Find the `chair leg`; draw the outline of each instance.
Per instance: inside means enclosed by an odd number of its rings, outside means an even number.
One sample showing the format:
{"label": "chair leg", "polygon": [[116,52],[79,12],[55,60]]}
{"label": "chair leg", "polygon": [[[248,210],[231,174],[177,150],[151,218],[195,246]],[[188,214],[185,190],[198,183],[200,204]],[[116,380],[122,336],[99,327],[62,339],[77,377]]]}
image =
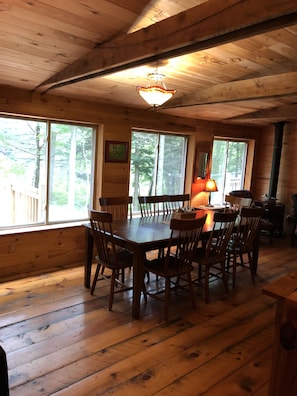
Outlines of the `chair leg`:
{"label": "chair leg", "polygon": [[195,308],[196,308],[196,304],[194,292],[192,280],[191,274],[189,271],[187,274],[188,285],[189,295],[192,303],[192,307]]}
{"label": "chair leg", "polygon": [[221,262],[221,266],[222,276],[223,281],[226,293],[228,293],[228,282],[226,273],[225,268],[225,262],[223,262],[225,261]]}
{"label": "chair leg", "polygon": [[209,302],[209,267],[207,266],[205,266],[205,278],[204,283],[205,299],[205,303],[208,304]]}
{"label": "chair leg", "polygon": [[232,286],[234,290],[236,283],[236,279],[237,263],[237,257],[235,253],[233,256],[233,260],[232,277]]}
{"label": "chair leg", "polygon": [[122,279],[121,280],[124,285],[125,279],[125,269],[122,269],[121,273],[121,277]]}
{"label": "chair leg", "polygon": [[144,300],[147,305],[147,295],[145,283],[143,278],[143,284],[142,287],[143,289],[142,292],[143,290]]}
{"label": "chair leg", "polygon": [[111,281],[110,289],[109,300],[109,311],[113,310],[112,309],[113,301],[114,291],[116,280],[116,271],[113,270],[112,272]]}
{"label": "chair leg", "polygon": [[252,282],[255,283],[255,279],[254,277],[255,273],[255,269],[254,268],[252,256],[251,252],[246,253],[248,254],[249,266]]}
{"label": "chair leg", "polygon": [[199,263],[198,268],[198,281],[200,281],[202,276],[202,267]]}
{"label": "chair leg", "polygon": [[97,266],[94,277],[92,285],[90,294],[93,295],[95,289],[99,274],[101,266],[102,265],[98,263]]}
{"label": "chair leg", "polygon": [[168,314],[169,306],[170,288],[170,278],[165,277],[165,288],[164,305],[164,320],[167,321],[168,321]]}

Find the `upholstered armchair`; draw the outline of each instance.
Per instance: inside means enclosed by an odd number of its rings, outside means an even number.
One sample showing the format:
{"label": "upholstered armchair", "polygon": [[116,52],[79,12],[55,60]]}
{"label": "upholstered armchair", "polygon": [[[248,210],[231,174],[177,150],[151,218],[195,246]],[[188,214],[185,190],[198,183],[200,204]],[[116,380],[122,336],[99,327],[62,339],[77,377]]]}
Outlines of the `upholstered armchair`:
{"label": "upholstered armchair", "polygon": [[292,197],[293,205],[291,213],[287,215],[287,220],[289,224],[291,244],[291,246],[295,246],[297,238],[297,194],[293,194]]}

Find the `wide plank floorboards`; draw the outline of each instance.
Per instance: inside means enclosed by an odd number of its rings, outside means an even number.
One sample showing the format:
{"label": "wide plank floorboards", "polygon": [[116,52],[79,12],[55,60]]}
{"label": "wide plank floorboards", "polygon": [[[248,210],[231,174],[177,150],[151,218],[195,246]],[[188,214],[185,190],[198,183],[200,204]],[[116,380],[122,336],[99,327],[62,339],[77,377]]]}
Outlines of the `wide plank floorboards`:
{"label": "wide plank floorboards", "polygon": [[264,241],[261,245],[256,283],[252,284],[248,270],[238,272],[236,289],[232,291],[231,280],[228,296],[218,281],[213,282],[210,289],[211,303],[206,305],[202,295],[197,290],[197,308],[192,310],[186,291],[172,296],[168,323],[162,320],[162,304],[148,297],[148,305],[142,304],[141,320],[131,320],[131,291],[115,295],[113,311],[109,312],[107,307],[109,287],[106,283],[99,282],[93,297],[83,285],[83,268],[66,269],[46,274],[42,274],[0,284],[0,342],[7,354],[10,390],[10,396],[40,396],[53,395],[57,396],[134,395],[205,395],[209,396],[222,395],[234,396],[249,395],[265,396],[268,391],[274,329],[275,301],[262,293],[262,287],[267,283],[297,269],[297,249],[289,247],[289,241],[277,238],[271,246]]}

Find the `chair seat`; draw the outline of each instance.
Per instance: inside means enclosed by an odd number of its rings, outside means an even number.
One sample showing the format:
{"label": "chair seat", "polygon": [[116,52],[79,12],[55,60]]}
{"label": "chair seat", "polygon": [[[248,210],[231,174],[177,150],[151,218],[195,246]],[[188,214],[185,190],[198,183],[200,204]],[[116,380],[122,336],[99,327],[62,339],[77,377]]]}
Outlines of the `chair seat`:
{"label": "chair seat", "polygon": [[[107,268],[112,269],[124,269],[130,266],[131,266],[131,262],[133,258],[133,254],[130,251],[126,250],[121,250],[116,252],[117,258],[117,262],[113,262],[113,255],[111,252],[109,256],[109,260],[108,265],[105,261],[102,265]],[[96,261],[100,262],[100,260],[99,255],[95,256]]]}
{"label": "chair seat", "polygon": [[181,266],[178,259],[175,257],[170,257],[169,260],[169,264],[165,271],[163,270],[165,262],[165,257],[163,258],[147,261],[145,265],[145,270],[153,273],[160,276],[170,276],[170,277],[183,275],[189,271],[193,270],[193,266],[191,265],[187,265]]}

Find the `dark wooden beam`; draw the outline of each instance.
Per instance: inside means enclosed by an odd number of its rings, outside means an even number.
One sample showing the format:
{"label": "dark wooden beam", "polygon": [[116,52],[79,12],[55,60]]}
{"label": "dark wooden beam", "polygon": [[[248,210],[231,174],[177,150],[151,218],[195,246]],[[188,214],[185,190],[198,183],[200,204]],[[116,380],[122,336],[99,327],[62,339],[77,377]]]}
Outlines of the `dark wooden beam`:
{"label": "dark wooden beam", "polygon": [[110,41],[92,50],[84,56],[58,73],[42,83],[36,88],[42,91],[109,74],[155,61],[179,56],[241,39],[296,23],[297,19],[297,0],[288,0],[280,2],[279,0],[225,0],[221,2],[214,0],[209,1],[152,25],[146,28]]}

